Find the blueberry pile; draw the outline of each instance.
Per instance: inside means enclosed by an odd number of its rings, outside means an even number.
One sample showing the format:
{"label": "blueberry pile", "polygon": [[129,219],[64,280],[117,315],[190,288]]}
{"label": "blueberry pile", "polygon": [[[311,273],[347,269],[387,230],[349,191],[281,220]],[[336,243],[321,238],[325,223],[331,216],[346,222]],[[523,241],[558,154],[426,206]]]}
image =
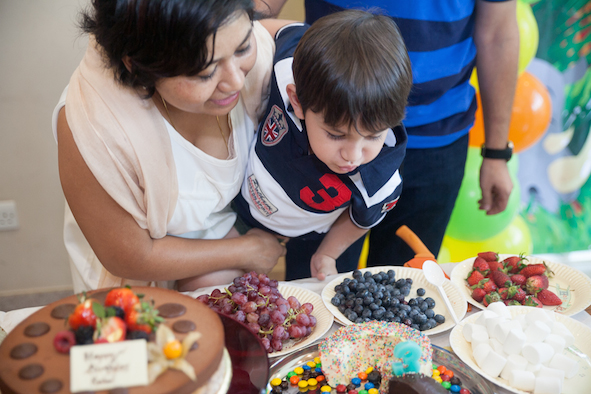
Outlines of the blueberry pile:
{"label": "blueberry pile", "polygon": [[395,270],[373,274],[368,271],[363,272],[355,270],[352,278],[346,278],[334,288],[336,293],[331,302],[346,318],[355,323],[367,322],[373,320],[401,323],[416,329],[423,331],[431,329],[444,322],[445,316],[434,313],[435,301],[430,297],[423,298],[426,289],[420,288],[416,290],[417,297],[405,300],[410,294],[413,281],[409,278],[396,279]]}

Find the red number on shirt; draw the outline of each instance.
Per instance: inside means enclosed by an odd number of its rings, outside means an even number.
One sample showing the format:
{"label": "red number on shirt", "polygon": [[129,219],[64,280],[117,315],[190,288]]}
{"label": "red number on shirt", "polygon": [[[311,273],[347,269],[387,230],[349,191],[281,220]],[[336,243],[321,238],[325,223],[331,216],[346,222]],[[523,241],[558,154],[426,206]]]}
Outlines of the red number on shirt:
{"label": "red number on shirt", "polygon": [[[325,188],[317,191],[317,193],[323,200],[322,202],[318,203],[313,200],[314,192],[307,186],[300,191],[300,197],[302,201],[311,207],[321,211],[329,212],[334,210],[346,202],[350,200],[352,193],[342,181],[335,174],[325,174],[320,179],[320,181]],[[329,189],[332,188],[337,192],[336,196],[332,197],[328,194],[326,189]]]}

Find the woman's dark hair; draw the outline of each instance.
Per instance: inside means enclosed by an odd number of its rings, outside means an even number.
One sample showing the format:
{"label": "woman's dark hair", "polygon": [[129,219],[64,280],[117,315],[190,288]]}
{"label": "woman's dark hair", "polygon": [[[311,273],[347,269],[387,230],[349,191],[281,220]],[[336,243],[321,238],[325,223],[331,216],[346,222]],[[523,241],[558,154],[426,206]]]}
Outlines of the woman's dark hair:
{"label": "woman's dark hair", "polygon": [[412,74],[410,62],[402,37],[394,21],[390,17],[357,10],[347,10],[326,16],[318,20],[309,28],[300,41],[294,54],[293,69],[297,95],[304,112],[308,109],[316,113],[322,113],[326,124],[333,126],[347,124],[356,126],[360,125],[369,131],[376,132],[400,124],[405,114],[405,108],[412,83]]}
{"label": "woman's dark hair", "polygon": [[[154,94],[156,81],[162,78],[184,75],[195,75],[209,66],[214,54],[208,52],[207,41],[211,35],[215,39],[216,31],[240,12],[245,12],[251,20],[255,19],[253,0],[93,0],[91,10],[82,14],[80,24],[84,32],[93,34],[97,42],[103,49],[108,61],[108,66],[115,70],[115,76],[122,84],[136,88],[145,87],[148,98]],[[122,60],[127,56],[130,60],[131,70],[127,69]]]}

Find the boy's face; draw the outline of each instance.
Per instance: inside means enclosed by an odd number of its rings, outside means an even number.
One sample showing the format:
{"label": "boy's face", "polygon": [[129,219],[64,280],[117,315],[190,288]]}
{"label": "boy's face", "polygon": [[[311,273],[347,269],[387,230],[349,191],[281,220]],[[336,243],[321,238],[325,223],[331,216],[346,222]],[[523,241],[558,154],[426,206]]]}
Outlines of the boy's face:
{"label": "boy's face", "polygon": [[296,94],[296,88],[294,84],[288,84],[286,90],[296,116],[305,121],[310,149],[316,156],[334,172],[340,174],[346,174],[353,171],[358,167],[375,159],[383,147],[388,129],[385,129],[378,133],[371,133],[361,127],[357,130],[354,126],[345,125],[337,127],[327,125],[324,121],[324,115],[307,110],[305,115]]}
{"label": "boy's face", "polygon": [[387,129],[377,133],[371,133],[361,128],[357,131],[354,126],[345,125],[337,127],[330,126],[325,123],[323,114],[313,112],[309,110],[305,114],[305,120],[310,148],[313,153],[334,172],[340,174],[344,174],[352,172],[358,167],[371,161],[377,157],[383,146],[387,133]]}

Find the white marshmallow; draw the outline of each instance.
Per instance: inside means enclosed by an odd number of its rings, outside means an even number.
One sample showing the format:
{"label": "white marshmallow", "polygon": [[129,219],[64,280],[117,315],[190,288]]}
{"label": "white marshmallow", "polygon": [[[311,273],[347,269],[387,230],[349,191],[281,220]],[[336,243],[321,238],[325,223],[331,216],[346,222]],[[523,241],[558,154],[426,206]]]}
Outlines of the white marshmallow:
{"label": "white marshmallow", "polygon": [[548,365],[550,368],[554,368],[565,372],[565,378],[571,378],[577,374],[579,368],[579,364],[577,360],[571,358],[563,354],[555,354]]}
{"label": "white marshmallow", "polygon": [[560,381],[560,388],[562,393],[562,389],[564,382],[565,376],[565,372],[562,370],[557,369],[553,368],[549,368],[544,366],[542,366],[535,376],[540,377],[555,377],[559,379]]}
{"label": "white marshmallow", "polygon": [[555,322],[552,329],[552,333],[562,336],[565,340],[565,347],[568,347],[573,345],[575,340],[574,336],[572,334],[569,330],[563,323],[559,322]]}
{"label": "white marshmallow", "polygon": [[496,313],[501,317],[504,317],[508,319],[511,319],[511,313],[508,309],[504,302],[494,302],[490,304],[489,304],[486,310],[492,311]]}
{"label": "white marshmallow", "polygon": [[526,318],[526,315],[524,314],[519,314],[521,315],[516,315],[513,319],[513,321],[515,321],[519,323],[523,330],[525,330],[526,329],[528,324],[525,318]]}
{"label": "white marshmallow", "polygon": [[528,324],[528,325],[536,321],[542,321],[542,322],[551,320],[549,316],[544,309],[540,308],[532,308],[532,310],[527,313],[525,318]]}
{"label": "white marshmallow", "polygon": [[560,380],[555,377],[536,377],[535,381],[535,385],[533,393],[536,394],[561,394],[561,387]]}
{"label": "white marshmallow", "polygon": [[484,310],[478,317],[474,322],[474,324],[483,325],[481,326],[486,326],[486,321],[489,319],[496,318],[498,317],[497,313],[488,310]]}
{"label": "white marshmallow", "polygon": [[528,363],[527,368],[526,366],[526,371],[529,371],[535,374],[541,369],[542,365],[543,364],[536,364]]}
{"label": "white marshmallow", "polygon": [[536,320],[527,325],[529,326],[524,330],[527,338],[527,342],[533,343],[537,342],[541,342],[545,340],[545,339],[551,332],[550,328],[543,322],[539,320]]}
{"label": "white marshmallow", "polygon": [[522,352],[523,347],[526,343],[526,337],[519,326],[519,328],[514,328],[508,333],[503,346],[503,351],[507,354],[518,354]]}
{"label": "white marshmallow", "polygon": [[536,378],[533,372],[527,371],[517,370],[513,370],[510,374],[508,381],[509,381],[509,385],[517,389],[528,391],[533,391],[535,386],[535,382]]}
{"label": "white marshmallow", "polygon": [[522,350],[522,354],[530,363],[535,364],[545,363],[551,360],[554,355],[554,349],[549,344],[538,342],[532,343],[525,344]]}
{"label": "white marshmallow", "polygon": [[501,372],[507,363],[507,359],[493,350],[490,350],[488,354],[479,366],[483,369],[483,371],[493,377],[497,377]]}
{"label": "white marshmallow", "polygon": [[488,357],[489,353],[493,351],[489,344],[487,343],[482,343],[480,344],[472,347],[473,355],[474,358],[477,364],[482,368],[482,365],[484,365],[485,359]]}
{"label": "white marshmallow", "polygon": [[515,321],[509,320],[505,322],[505,323],[497,325],[495,329],[494,336],[497,339],[501,342],[505,342],[506,339],[508,334],[513,328],[517,328],[521,331],[523,330],[522,329],[519,323]]}
{"label": "white marshmallow", "polygon": [[489,337],[488,332],[482,325],[482,330],[478,330],[473,332],[472,335],[472,340],[471,344],[473,349],[479,345],[480,344],[484,343],[489,344]]}
{"label": "white marshmallow", "polygon": [[546,337],[546,338],[544,342],[550,345],[554,348],[555,354],[560,354],[564,351],[566,342],[564,338],[564,337],[561,336],[556,334],[551,334]]}
{"label": "white marshmallow", "polygon": [[[528,364],[528,362],[523,356],[516,354],[512,354],[507,357],[507,362],[500,375],[504,379],[509,381],[511,376],[510,374],[515,371],[524,371]],[[533,378],[532,381],[533,384]],[[533,390],[533,385],[532,388]]]}
{"label": "white marshmallow", "polygon": [[494,351],[501,355],[505,357],[506,356],[503,350],[503,345],[499,340],[495,338],[491,338],[489,341],[489,344]]}
{"label": "white marshmallow", "polygon": [[462,330],[464,337],[468,342],[472,342],[472,337],[474,332],[479,331],[485,333],[487,338],[488,338],[488,332],[484,326],[470,323],[466,323],[468,324],[465,324]]}
{"label": "white marshmallow", "polygon": [[486,325],[485,325],[489,335],[491,338],[495,336],[494,333],[495,335],[496,328],[500,325],[506,324],[509,320],[503,317],[497,317],[495,318],[491,318],[486,320]]}

